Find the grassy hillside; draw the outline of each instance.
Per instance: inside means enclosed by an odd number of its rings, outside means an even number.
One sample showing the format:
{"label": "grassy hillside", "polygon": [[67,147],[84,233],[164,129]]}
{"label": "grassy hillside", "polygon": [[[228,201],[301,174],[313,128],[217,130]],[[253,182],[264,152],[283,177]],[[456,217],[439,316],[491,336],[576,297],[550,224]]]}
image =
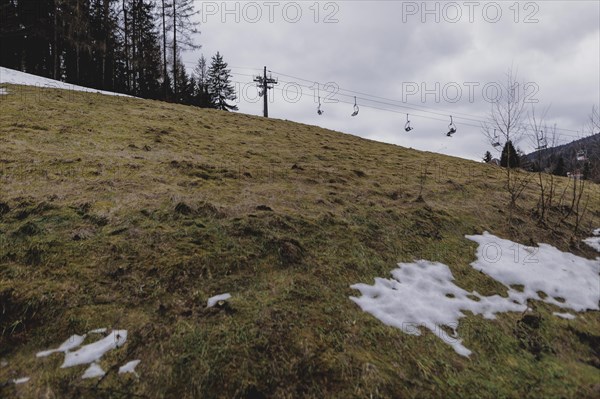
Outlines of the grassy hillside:
{"label": "grassy hillside", "polygon": [[[474,354],[464,359],[429,331],[419,338],[385,326],[347,298],[359,293],[348,286],[388,275],[398,262],[423,258],[448,264],[459,286],[486,295],[507,292],[500,284],[471,268],[476,244],[463,236],[487,231],[526,244],[546,242],[590,259],[598,255],[579,241],[600,225],[600,187],[589,186],[589,206],[580,232],[574,233],[572,216],[562,221],[561,207],[553,210],[546,225],[537,223],[532,212],[538,197],[535,179],[524,192],[509,224],[502,170],[492,166],[371,141],[307,125],[149,101],[54,90],[9,86],[10,96],[0,96],[0,364],[0,397],[113,398],[123,397],[236,398],[579,397],[592,397],[600,393],[600,313],[591,311],[574,320],[562,320],[551,314],[559,309],[543,303],[533,304],[539,323],[529,325],[521,314],[509,313],[490,321],[474,315],[462,320],[458,332]],[[100,362],[107,375],[101,379],[81,380],[84,366],[61,369],[63,355],[35,358],[36,352],[56,347],[68,337],[101,327],[129,330],[126,346],[108,353]],[[115,366],[139,358],[138,375],[118,375]],[[206,309],[207,298],[229,291],[233,297],[223,305]],[[28,375],[30,382],[18,385],[3,382]],[[560,191],[568,180],[559,180]]]}

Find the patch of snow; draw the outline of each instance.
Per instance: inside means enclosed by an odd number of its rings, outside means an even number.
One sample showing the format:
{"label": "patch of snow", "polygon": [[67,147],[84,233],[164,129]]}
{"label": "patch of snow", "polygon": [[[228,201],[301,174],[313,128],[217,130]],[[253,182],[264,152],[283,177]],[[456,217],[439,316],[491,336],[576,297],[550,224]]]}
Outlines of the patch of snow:
{"label": "patch of snow", "polygon": [[86,336],[85,334],[81,336],[76,334],[70,337],[64,342],[56,349],[54,349],[38,352],[35,357],[45,357],[57,352],[67,352],[81,345],[84,340]]}
{"label": "patch of snow", "polygon": [[600,236],[600,228],[599,228],[595,230],[594,230],[592,234],[595,236]]}
{"label": "patch of snow", "polygon": [[553,316],[554,315],[561,318],[566,319],[575,319],[576,317],[576,316],[570,313],[565,313],[553,312]]}
{"label": "patch of snow", "polygon": [[94,329],[89,331],[88,333],[93,334],[102,334],[106,332],[107,330],[107,328],[97,328],[99,329]]}
{"label": "patch of snow", "polygon": [[590,237],[583,240],[583,242],[597,251],[600,252],[600,237],[596,237]]}
{"label": "patch of snow", "polygon": [[140,362],[140,360],[133,360],[120,367],[118,372],[119,374],[126,373],[133,373],[136,375],[135,369]]}
{"label": "patch of snow", "polygon": [[[398,268],[392,271],[392,279],[375,278],[375,285],[355,284],[350,287],[361,291],[362,297],[350,297],[362,310],[371,314],[387,325],[399,328],[405,333],[417,336],[421,334],[420,327],[425,327],[454,348],[457,353],[463,356],[469,356],[472,352],[465,347],[456,332],[459,319],[465,316],[463,310],[482,315],[486,318],[493,319],[498,312],[516,311],[521,312],[527,309],[525,305],[517,304],[508,299],[497,295],[485,297],[476,292],[467,292],[453,283],[454,278],[448,266],[437,262],[421,260],[412,263],[400,263]],[[441,326],[449,327],[454,333],[449,335]]]}
{"label": "patch of snow", "polygon": [[7,89],[5,88],[0,88],[0,95],[7,95],[8,93]]}
{"label": "patch of snow", "polygon": [[91,378],[100,377],[105,375],[105,373],[100,366],[96,363],[92,363],[86,370],[82,376],[82,379],[86,379]]}
{"label": "patch of snow", "polygon": [[4,367],[8,366],[8,362],[4,359],[0,360],[0,367],[4,368]]}
{"label": "patch of snow", "polygon": [[71,367],[77,365],[86,364],[94,362],[101,358],[106,352],[121,346],[126,342],[127,336],[127,330],[113,330],[109,335],[93,343],[84,346],[74,352],[67,352],[65,355],[65,359],[61,368]]}
{"label": "patch of snow", "polygon": [[[526,247],[508,240],[501,239],[486,232],[482,235],[465,236],[469,239],[478,243],[477,260],[470,265],[507,286],[507,298],[496,295],[485,297],[476,292],[468,292],[455,285],[453,276],[448,266],[440,263],[421,260],[411,263],[401,263],[391,272],[392,279],[375,278],[375,285],[355,284],[350,287],[361,291],[362,297],[350,297],[362,310],[371,314],[387,325],[399,328],[407,334],[421,335],[421,326],[429,329],[462,356],[469,356],[471,351],[464,346],[456,331],[459,319],[465,316],[464,311],[480,314],[487,319],[493,319],[498,312],[521,312],[527,309],[527,299],[543,300],[559,307],[576,311],[597,310],[600,297],[599,275],[600,271],[600,259],[590,260],[566,253],[546,244],[541,244],[537,247]],[[570,313],[555,313],[558,317],[575,318]],[[523,286],[522,292],[510,287],[515,285]],[[546,294],[543,299],[537,292]]]}
{"label": "patch of snow", "polygon": [[224,301],[231,298],[231,295],[228,293],[224,293],[226,294],[222,294],[214,296],[208,299],[207,304],[207,308],[213,307],[216,304],[220,301]]}
{"label": "patch of snow", "polygon": [[22,384],[28,382],[30,379],[30,377],[21,377],[23,378],[13,379],[13,383],[16,384]]}
{"label": "patch of snow", "polygon": [[[469,239],[479,244],[476,254],[478,259],[470,265],[474,268],[486,274],[508,287],[512,285],[520,285],[524,287],[522,292],[509,288],[508,292],[509,298],[523,304],[529,299],[540,300],[563,308],[567,308],[575,311],[598,310],[598,303],[600,299],[600,288],[598,281],[600,270],[600,259],[589,260],[567,252],[562,252],[549,244],[539,244],[539,247],[525,247],[512,241],[499,238],[485,231],[482,235],[465,236]],[[547,295],[543,298],[539,297],[538,292],[542,292]]]}
{"label": "patch of snow", "polygon": [[115,96],[132,97],[127,95],[105,91],[74,85],[59,81],[34,75],[19,71],[3,67],[0,67],[0,83],[32,86],[36,86],[46,88],[50,88],[63,89],[75,91],[97,93],[107,95]]}

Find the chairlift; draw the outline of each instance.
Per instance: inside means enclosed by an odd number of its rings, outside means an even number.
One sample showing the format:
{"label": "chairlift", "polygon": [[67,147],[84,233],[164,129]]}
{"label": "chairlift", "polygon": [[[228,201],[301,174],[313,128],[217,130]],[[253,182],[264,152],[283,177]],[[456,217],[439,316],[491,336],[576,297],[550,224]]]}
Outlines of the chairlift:
{"label": "chairlift", "polygon": [[492,146],[496,148],[501,146],[501,144],[499,140],[499,137],[497,133],[496,129],[494,129],[494,135],[492,141]]}
{"label": "chairlift", "polygon": [[359,108],[357,104],[356,95],[354,98],[355,102],[354,103],[354,112],[350,115],[353,116],[357,116],[359,112]]}
{"label": "chairlift", "polygon": [[453,122],[453,118],[454,117],[450,116],[451,121],[449,125],[448,126],[449,130],[447,134],[445,135],[448,137],[452,137],[457,131],[457,129]]}
{"label": "chairlift", "polygon": [[583,162],[587,161],[587,155],[585,150],[579,150],[577,153],[576,157],[577,161]]}
{"label": "chairlift", "polygon": [[321,104],[320,95],[318,98],[318,106],[317,113],[318,115],[322,115],[324,112],[325,111],[321,110]]}
{"label": "chairlift", "polygon": [[407,112],[406,116],[407,114],[407,121],[405,125],[405,130],[406,132],[410,132],[414,128],[410,126],[409,114]]}
{"label": "chairlift", "polygon": [[547,140],[545,136],[543,131],[540,131],[540,138],[538,142],[538,148],[537,146],[536,150],[542,150],[547,148]]}

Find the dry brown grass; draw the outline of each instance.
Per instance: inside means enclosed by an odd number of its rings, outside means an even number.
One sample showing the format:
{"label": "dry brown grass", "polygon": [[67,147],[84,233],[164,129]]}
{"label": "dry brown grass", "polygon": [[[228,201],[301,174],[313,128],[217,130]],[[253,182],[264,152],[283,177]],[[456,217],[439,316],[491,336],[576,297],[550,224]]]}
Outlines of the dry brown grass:
{"label": "dry brown grass", "polygon": [[[600,227],[600,188],[596,185],[588,186],[589,208],[581,232],[574,233],[572,217],[559,224],[560,209],[553,210],[546,224],[539,224],[532,214],[538,195],[534,179],[525,191],[509,224],[502,169],[461,159],[411,150],[305,125],[137,99],[9,86],[10,96],[0,96],[0,202],[10,210],[0,213],[0,297],[4,309],[0,321],[0,355],[9,365],[0,368],[0,383],[25,374],[32,378],[28,384],[0,388],[1,396],[16,397],[215,397],[590,397],[598,390],[598,312],[591,312],[570,322],[553,317],[551,305],[537,304],[544,323],[534,336],[515,332],[520,315],[506,314],[493,321],[470,316],[461,322],[459,332],[477,355],[463,359],[430,333],[416,338],[381,324],[348,300],[351,284],[387,276],[397,262],[423,258],[449,264],[460,286],[487,294],[502,292],[503,287],[471,269],[475,246],[463,236],[487,231],[526,244],[545,242],[590,258],[598,255],[579,243],[592,227]],[[82,368],[59,369],[60,355],[36,360],[35,352],[57,345],[71,334],[99,327],[122,328],[131,332],[127,345],[102,359],[104,369],[140,357],[140,379],[118,376],[113,368],[102,381],[80,380]],[[227,291],[234,296],[225,309],[205,309],[207,297]],[[521,341],[536,338],[550,347],[538,360]],[[417,202],[423,174],[422,202]],[[559,178],[561,188],[570,182]]]}

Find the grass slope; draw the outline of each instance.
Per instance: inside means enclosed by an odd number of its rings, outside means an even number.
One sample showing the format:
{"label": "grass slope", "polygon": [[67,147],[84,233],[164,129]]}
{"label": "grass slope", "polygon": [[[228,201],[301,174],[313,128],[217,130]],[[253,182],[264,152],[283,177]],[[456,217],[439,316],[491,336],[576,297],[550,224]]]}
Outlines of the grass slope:
{"label": "grass slope", "polygon": [[[461,321],[459,333],[474,354],[464,359],[428,331],[418,338],[384,325],[350,301],[351,284],[388,276],[397,263],[422,258],[448,264],[461,287],[485,294],[504,293],[502,286],[469,267],[476,245],[463,236],[487,231],[526,244],[545,242],[590,258],[598,255],[579,242],[591,227],[600,227],[600,188],[592,185],[584,232],[574,235],[571,217],[559,224],[559,210],[552,211],[549,225],[538,225],[531,214],[538,196],[534,179],[524,192],[512,223],[508,223],[502,170],[493,166],[395,146],[296,123],[149,101],[8,85],[9,96],[0,96],[0,360],[0,397],[114,398],[119,397],[239,398],[410,397],[593,397],[600,391],[599,312],[590,312],[570,322],[553,316],[554,306],[534,303],[536,323],[520,314],[504,314],[492,322],[472,315]],[[84,367],[61,369],[62,355],[36,360],[35,352],[57,346],[72,334],[100,327],[127,329],[130,335],[124,347],[108,353],[99,363],[108,373],[104,379],[81,380]],[[118,375],[114,366],[138,358],[140,378]],[[224,306],[205,309],[207,297],[228,292],[234,297]],[[29,383],[17,385],[2,382],[29,375]]]}

